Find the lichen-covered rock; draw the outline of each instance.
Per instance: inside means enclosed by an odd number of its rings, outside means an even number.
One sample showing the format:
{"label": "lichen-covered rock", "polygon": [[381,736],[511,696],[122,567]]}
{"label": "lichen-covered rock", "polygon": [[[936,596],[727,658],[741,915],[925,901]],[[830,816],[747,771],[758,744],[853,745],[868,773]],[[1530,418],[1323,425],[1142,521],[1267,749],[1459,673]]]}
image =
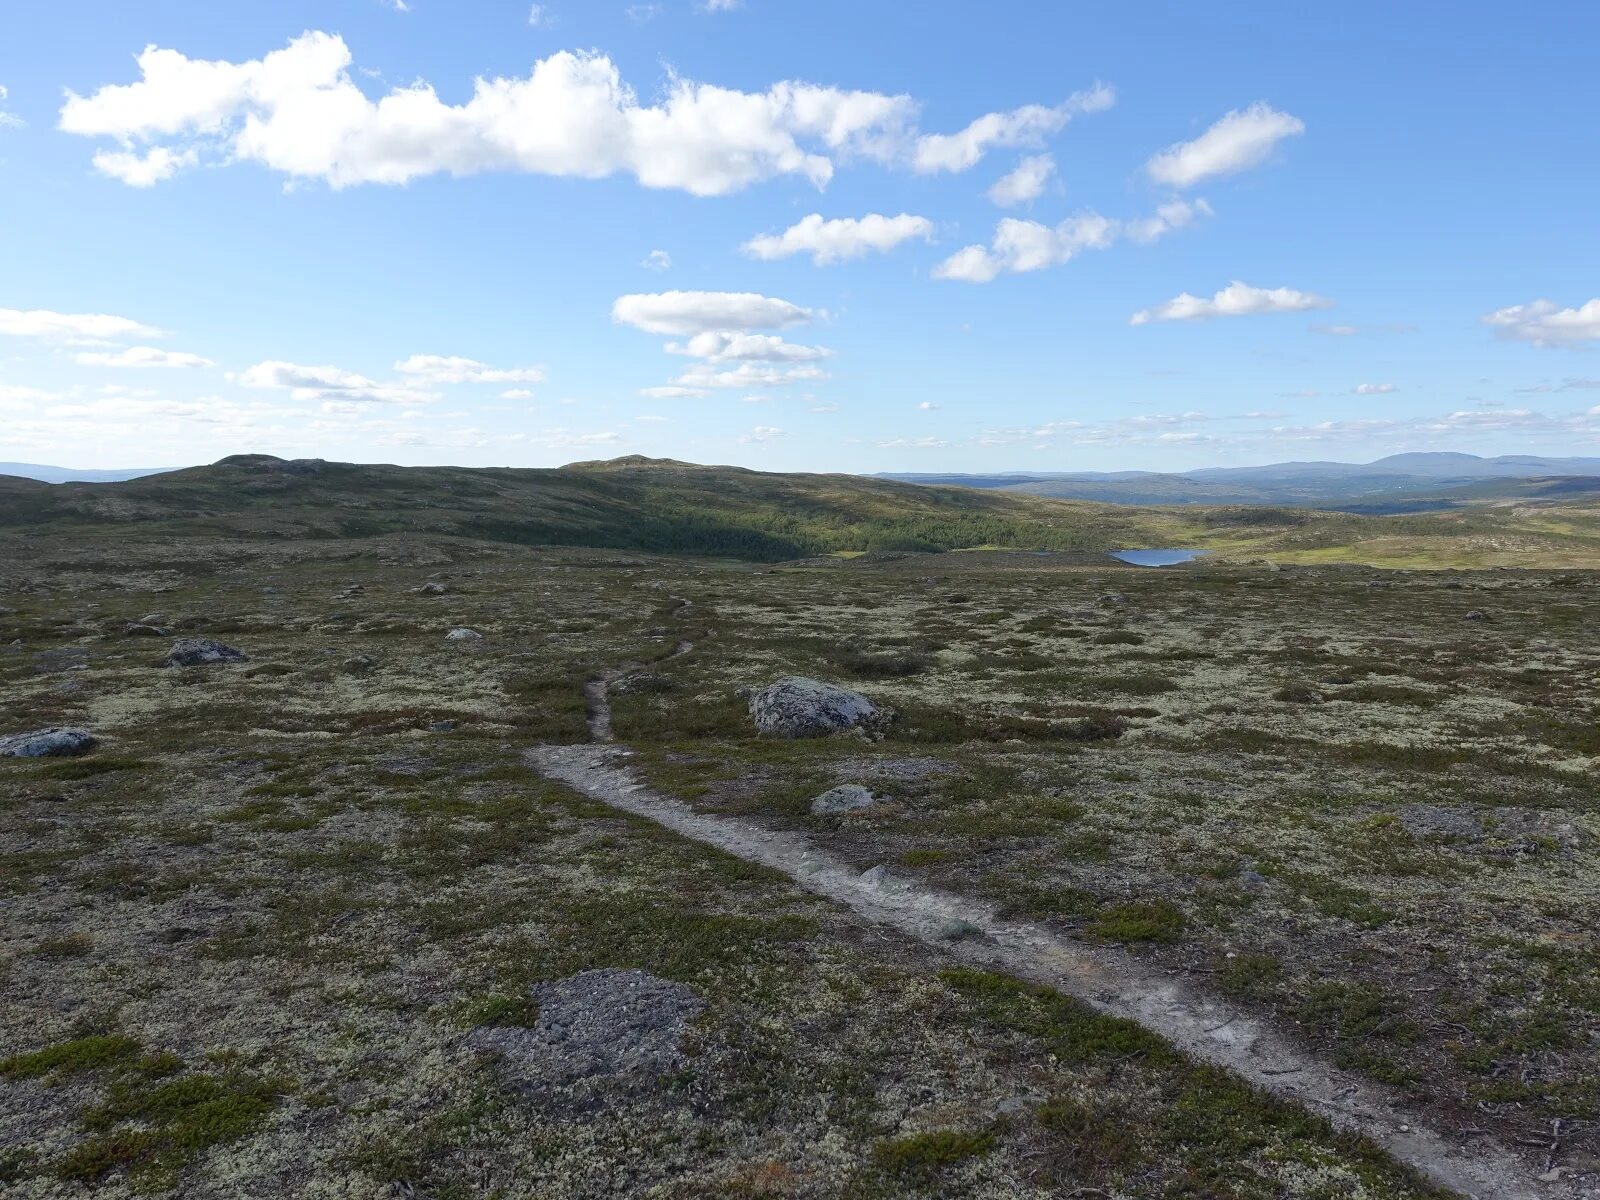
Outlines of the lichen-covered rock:
{"label": "lichen-covered rock", "polygon": [[98,740],[86,730],[71,728],[50,728],[0,738],[0,757],[30,758],[81,755],[93,748]]}
{"label": "lichen-covered rock", "polygon": [[142,622],[128,622],[124,629],[124,635],[132,637],[167,637],[171,635],[172,629]]}
{"label": "lichen-covered rock", "polygon": [[806,677],[785,677],[764,688],[748,693],[747,700],[749,711],[761,733],[770,736],[795,739],[821,737],[860,726],[868,726],[879,717],[879,710],[868,698],[854,691]]}
{"label": "lichen-covered rock", "polygon": [[588,1080],[619,1080],[643,1084],[675,1069],[683,1063],[682,1039],[689,1022],[704,1010],[704,1001],[687,985],[658,977],[638,969],[596,969],[560,980],[536,984],[530,989],[539,1011],[532,1028],[479,1027],[468,1038],[472,1045],[501,1054],[503,1069],[523,1089],[569,1085]]}
{"label": "lichen-covered rock", "polygon": [[240,651],[219,641],[205,638],[184,638],[175,642],[164,660],[164,666],[194,666],[247,661],[247,656]]}
{"label": "lichen-covered rock", "polygon": [[454,642],[468,642],[482,640],[482,634],[472,629],[463,627],[458,627],[450,630],[446,635],[446,640]]}
{"label": "lichen-covered rock", "polygon": [[814,798],[809,808],[813,815],[823,816],[834,815],[864,810],[875,806],[879,799],[866,787],[856,784],[846,784],[832,788]]}

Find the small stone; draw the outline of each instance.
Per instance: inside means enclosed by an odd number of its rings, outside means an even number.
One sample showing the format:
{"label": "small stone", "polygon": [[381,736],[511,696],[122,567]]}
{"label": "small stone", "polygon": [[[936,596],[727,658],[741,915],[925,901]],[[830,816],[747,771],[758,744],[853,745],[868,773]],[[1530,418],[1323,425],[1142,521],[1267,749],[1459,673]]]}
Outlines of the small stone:
{"label": "small stone", "polygon": [[859,811],[874,807],[879,799],[865,787],[855,784],[845,784],[833,788],[819,795],[812,800],[810,807],[811,815],[826,816]]}
{"label": "small stone", "polygon": [[873,888],[881,888],[889,881],[889,873],[887,867],[880,864],[864,872],[860,877],[860,881],[863,885]]}
{"label": "small stone", "polygon": [[424,595],[439,596],[447,594],[449,590],[445,585],[437,582],[426,582],[416,587],[409,589],[411,593]]}
{"label": "small stone", "polygon": [[215,640],[203,638],[184,638],[174,643],[163,664],[169,666],[193,666],[243,662],[247,660],[247,656],[237,649]]}
{"label": "small stone", "polygon": [[459,727],[459,721],[454,719],[446,719],[433,722],[429,725],[429,729],[434,732],[451,732],[455,730]]}
{"label": "small stone", "polygon": [[124,635],[131,637],[171,637],[171,629],[141,622],[130,622],[125,626]]}
{"label": "small stone", "polygon": [[450,630],[446,635],[446,640],[456,642],[466,642],[482,640],[482,634],[472,629],[464,627],[458,627]]}
{"label": "small stone", "polygon": [[0,739],[0,757],[31,758],[83,755],[97,744],[97,739],[86,730],[71,728],[50,728],[10,736]]}
{"label": "small stone", "polygon": [[1472,610],[1465,614],[1464,620],[1477,622],[1488,621],[1487,614],[1480,610]]}

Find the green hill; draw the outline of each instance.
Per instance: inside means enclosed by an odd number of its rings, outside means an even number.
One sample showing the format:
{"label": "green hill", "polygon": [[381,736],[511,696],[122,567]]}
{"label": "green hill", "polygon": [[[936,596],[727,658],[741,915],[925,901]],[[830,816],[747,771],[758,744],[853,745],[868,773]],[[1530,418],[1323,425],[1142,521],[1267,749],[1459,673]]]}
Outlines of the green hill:
{"label": "green hill", "polygon": [[1351,562],[1385,566],[1600,566],[1600,512],[1593,493],[1550,490],[1519,503],[1492,499],[1501,487],[1448,512],[1370,515],[1264,506],[1133,506],[956,487],[935,487],[850,475],[773,473],[635,457],[546,469],[368,466],[241,454],[215,464],[114,483],[51,484],[0,476],[0,534],[23,535],[220,537],[250,539],[345,539],[407,534],[452,536],[531,545],[581,546],[769,561],[876,551],[934,552],[986,547],[1097,553],[1116,548],[1177,546],[1209,549],[1222,558],[1270,558],[1287,562]]}

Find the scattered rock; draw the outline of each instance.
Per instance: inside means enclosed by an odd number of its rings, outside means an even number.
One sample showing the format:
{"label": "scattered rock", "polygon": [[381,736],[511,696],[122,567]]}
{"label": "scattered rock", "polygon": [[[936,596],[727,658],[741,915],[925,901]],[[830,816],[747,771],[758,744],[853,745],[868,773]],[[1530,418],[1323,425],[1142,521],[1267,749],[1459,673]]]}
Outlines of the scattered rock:
{"label": "scattered rock", "polygon": [[459,726],[459,721],[455,719],[445,719],[430,723],[429,727],[430,731],[443,733],[455,731]]}
{"label": "scattered rock", "polygon": [[506,1070],[524,1091],[591,1080],[619,1080],[646,1083],[678,1067],[683,1061],[682,1039],[689,1022],[704,1010],[704,1001],[687,985],[657,977],[639,969],[596,969],[556,981],[533,985],[531,992],[540,1009],[533,1028],[478,1028],[469,1035],[469,1044],[499,1053]]}
{"label": "scattered rock", "polygon": [[195,666],[248,661],[247,656],[237,649],[215,640],[203,638],[184,638],[174,643],[162,665],[169,666]]}
{"label": "scattered rock", "polygon": [[131,637],[170,637],[172,632],[171,628],[164,628],[156,625],[139,622],[129,622],[124,629],[124,635]]}
{"label": "scattered rock", "polygon": [[1463,619],[1469,621],[1481,622],[1489,619],[1486,613],[1480,610],[1471,610],[1465,614]]}
{"label": "scattered rock", "polygon": [[1096,603],[1102,606],[1118,606],[1128,604],[1128,599],[1126,595],[1121,593],[1105,593],[1098,597]]}
{"label": "scattered rock", "polygon": [[456,642],[468,642],[482,640],[483,635],[475,630],[464,627],[458,627],[450,630],[446,635],[446,640]]}
{"label": "scattered rock", "polygon": [[873,723],[880,715],[876,706],[863,695],[841,687],[805,677],[783,677],[767,687],[747,694],[748,707],[759,731],[765,735],[791,739],[822,737],[845,730]]}
{"label": "scattered rock", "polygon": [[32,668],[34,673],[43,675],[58,674],[70,671],[86,669],[88,662],[88,651],[77,647],[63,647],[39,652],[32,656]]}
{"label": "scattered rock", "polygon": [[31,758],[83,755],[97,744],[97,739],[85,730],[73,728],[50,728],[0,738],[0,757]]}
{"label": "scattered rock", "polygon": [[880,801],[869,789],[857,784],[846,784],[832,788],[814,798],[810,806],[811,815],[825,816],[865,810],[875,806]]}
{"label": "scattered rock", "polygon": [[860,878],[861,883],[872,888],[880,888],[889,882],[889,872],[886,866],[880,864],[863,872]]}
{"label": "scattered rock", "polygon": [[1419,804],[1401,806],[1397,815],[1403,827],[1415,838],[1475,841],[1482,840],[1485,831],[1483,823],[1472,809],[1459,806],[1449,807]]}
{"label": "scattered rock", "polygon": [[446,585],[436,582],[427,582],[408,590],[413,594],[439,596],[447,594],[449,590]]}
{"label": "scattered rock", "polygon": [[368,671],[376,665],[376,660],[366,655],[357,655],[345,660],[342,665],[345,670],[358,673]]}

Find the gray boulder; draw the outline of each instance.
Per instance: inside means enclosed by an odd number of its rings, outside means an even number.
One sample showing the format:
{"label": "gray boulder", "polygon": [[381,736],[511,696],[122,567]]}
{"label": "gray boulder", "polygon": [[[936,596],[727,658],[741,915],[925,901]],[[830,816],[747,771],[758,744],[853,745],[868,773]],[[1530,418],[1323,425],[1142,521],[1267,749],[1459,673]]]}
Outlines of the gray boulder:
{"label": "gray boulder", "polygon": [[85,730],[73,728],[49,728],[0,738],[0,757],[30,758],[83,755],[97,744],[97,739]]}
{"label": "gray boulder", "polygon": [[458,627],[450,630],[446,635],[446,640],[454,642],[468,642],[482,640],[482,634],[469,628],[463,627]]}
{"label": "gray boulder", "polygon": [[870,790],[858,784],[845,784],[833,788],[815,797],[811,802],[810,811],[813,815],[828,816],[864,810],[875,806],[880,801]]}
{"label": "gray boulder", "polygon": [[125,636],[136,637],[171,637],[172,629],[140,622],[130,622],[125,627],[124,632]]}
{"label": "gray boulder", "polygon": [[879,716],[878,708],[863,695],[841,687],[805,677],[784,677],[765,688],[754,691],[747,695],[748,708],[760,732],[765,735],[790,739],[822,737],[849,729],[872,724]]}
{"label": "gray boulder", "polygon": [[238,650],[216,640],[204,638],[184,638],[175,642],[164,661],[166,666],[193,666],[245,662],[248,657]]}

